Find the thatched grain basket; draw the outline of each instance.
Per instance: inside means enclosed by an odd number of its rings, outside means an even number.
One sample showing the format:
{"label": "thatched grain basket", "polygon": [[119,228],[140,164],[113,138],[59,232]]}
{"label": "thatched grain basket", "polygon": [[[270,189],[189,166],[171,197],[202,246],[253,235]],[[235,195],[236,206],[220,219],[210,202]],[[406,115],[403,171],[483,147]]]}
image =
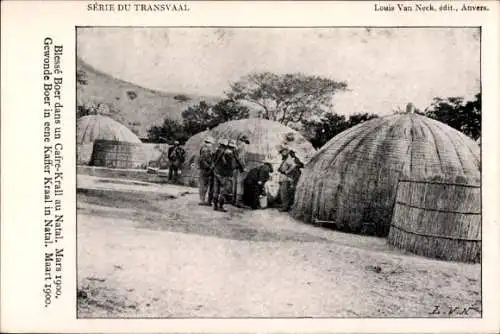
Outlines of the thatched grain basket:
{"label": "thatched grain basket", "polygon": [[[223,123],[214,128],[207,133],[216,140],[222,138],[233,139],[235,140],[242,135],[246,135],[249,139],[250,143],[248,146],[246,156],[247,166],[247,170],[259,166],[265,161],[271,163],[276,172],[281,162],[281,158],[278,151],[278,147],[285,142],[295,151],[297,155],[303,162],[307,162],[315,154],[315,150],[310,142],[309,142],[298,132],[278,122],[257,118],[251,118],[249,119],[236,120]],[[201,135],[193,140],[189,139],[185,146],[187,152],[186,167],[193,161],[197,169],[197,163],[203,135]],[[196,169],[193,174],[198,172]]]}
{"label": "thatched grain basket", "polygon": [[388,237],[388,243],[419,255],[451,261],[480,262],[481,256],[481,190],[479,185],[475,185],[435,182],[421,182],[409,180],[403,180],[399,182],[390,231]]}
{"label": "thatched grain basket", "polygon": [[142,143],[132,143],[109,140],[104,140],[100,139],[95,141],[91,159],[89,164],[92,166],[126,169],[145,169],[147,166],[147,155]]}
{"label": "thatched grain basket", "polygon": [[407,113],[373,119],[353,127],[341,133],[332,139],[314,156],[306,167],[298,185],[292,215],[307,222],[313,222],[317,219],[331,222],[348,231],[359,233],[375,231],[379,236],[387,236],[391,221],[398,180],[407,179],[426,181],[437,179],[453,183],[459,178],[461,183],[479,184],[480,175],[480,151],[478,146],[472,139],[442,123],[417,114]]}
{"label": "thatched grain basket", "polygon": [[77,121],[76,137],[77,153],[77,163],[85,165],[89,163],[92,153],[94,142],[99,139],[121,142],[136,143],[141,143],[140,139],[131,131],[128,128],[108,117],[100,115],[90,115],[81,117]]}

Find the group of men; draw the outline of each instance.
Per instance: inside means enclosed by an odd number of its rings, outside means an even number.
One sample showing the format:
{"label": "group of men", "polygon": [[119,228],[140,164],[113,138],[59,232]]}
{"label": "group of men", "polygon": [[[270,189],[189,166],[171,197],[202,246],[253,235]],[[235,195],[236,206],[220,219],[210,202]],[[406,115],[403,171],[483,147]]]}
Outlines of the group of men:
{"label": "group of men", "polygon": [[[247,136],[243,135],[236,140],[223,138],[218,141],[218,147],[214,148],[215,141],[210,137],[205,138],[204,143],[200,150],[199,161],[198,161],[200,172],[199,184],[201,205],[214,206],[214,210],[219,211],[226,211],[223,205],[230,200],[235,206],[243,206],[242,200],[243,194],[243,183],[245,170],[246,146],[250,143]],[[204,197],[208,197],[206,202]]]}
{"label": "group of men", "polygon": [[[255,209],[259,207],[259,197],[266,196],[265,185],[273,171],[272,163],[266,162],[248,172],[247,167],[247,148],[250,142],[246,135],[241,135],[236,140],[223,138],[216,143],[212,137],[206,137],[200,151],[198,163],[199,171],[199,187],[200,205],[214,206],[214,210],[225,212],[224,205],[229,202],[238,207],[249,207]],[[283,160],[278,170],[280,177],[279,203],[281,204],[280,211],[287,211],[291,208],[297,183],[304,165],[296,155],[294,151],[286,145],[282,145],[279,151]]]}

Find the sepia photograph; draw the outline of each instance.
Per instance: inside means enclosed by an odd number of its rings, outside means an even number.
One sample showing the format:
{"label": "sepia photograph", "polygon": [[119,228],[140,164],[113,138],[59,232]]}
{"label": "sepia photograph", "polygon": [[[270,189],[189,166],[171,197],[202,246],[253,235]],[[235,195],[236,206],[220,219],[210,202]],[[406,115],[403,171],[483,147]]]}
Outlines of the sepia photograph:
{"label": "sepia photograph", "polygon": [[212,318],[481,318],[483,314],[482,288],[481,103],[481,29],[477,27],[131,27],[76,26],[76,125],[76,315],[78,319]]}

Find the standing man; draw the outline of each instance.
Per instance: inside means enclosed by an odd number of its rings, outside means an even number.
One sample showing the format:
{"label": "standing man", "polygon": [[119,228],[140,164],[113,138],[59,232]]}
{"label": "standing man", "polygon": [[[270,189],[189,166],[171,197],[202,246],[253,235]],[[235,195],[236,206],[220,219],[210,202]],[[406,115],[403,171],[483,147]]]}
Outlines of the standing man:
{"label": "standing man", "polygon": [[180,145],[179,141],[176,140],[173,146],[168,148],[169,171],[169,180],[172,181],[177,182],[178,178],[179,169],[180,169],[184,161],[185,155],[185,151]]}
{"label": "standing man", "polygon": [[[233,204],[238,207],[244,207],[243,201],[244,187],[244,182],[247,172],[236,169],[233,175]],[[247,150],[250,143],[249,139],[246,135],[242,135],[237,138],[235,152],[237,157],[244,169],[247,167]]]}
{"label": "standing man", "polygon": [[301,173],[300,169],[305,166],[295,154],[295,152],[285,145],[282,145],[279,151],[282,157],[282,162],[278,170],[280,174],[280,193],[281,207],[279,211],[284,212],[289,211],[294,201],[294,197],[297,184]]}
{"label": "standing man", "polygon": [[[240,170],[244,170],[242,166],[235,154],[234,150],[229,147],[229,143],[227,139],[222,139],[214,157],[214,199],[213,197],[215,211],[221,211],[225,212],[224,205],[232,194],[232,187],[233,171],[237,166]],[[231,143],[233,147],[235,143]]]}
{"label": "standing man", "polygon": [[[213,198],[213,170],[212,166],[214,153],[213,146],[214,141],[212,137],[207,137],[204,139],[204,143],[200,150],[199,157],[198,165],[199,169],[199,187],[200,205],[204,205],[211,206]],[[208,191],[208,199],[206,202],[205,199]]]}

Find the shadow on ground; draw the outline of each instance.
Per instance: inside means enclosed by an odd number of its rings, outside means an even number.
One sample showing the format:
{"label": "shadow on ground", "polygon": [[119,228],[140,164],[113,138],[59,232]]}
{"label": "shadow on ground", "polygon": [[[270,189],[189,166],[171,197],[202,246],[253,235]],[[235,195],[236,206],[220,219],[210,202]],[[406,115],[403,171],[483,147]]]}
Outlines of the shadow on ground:
{"label": "shadow on ground", "polygon": [[[78,194],[79,204],[78,209],[79,213],[90,214],[110,218],[129,219],[134,221],[137,228],[141,228],[216,237],[236,240],[259,241],[285,241],[308,242],[329,242],[326,238],[303,232],[299,232],[277,228],[277,226],[265,226],[275,224],[273,221],[257,222],[252,217],[253,212],[227,205],[228,212],[224,213],[214,211],[209,207],[197,205],[196,196],[185,194],[177,198],[173,197],[153,202],[131,193],[103,193],[96,196],[91,193],[81,192]],[[129,209],[123,211],[109,210],[109,208],[118,209]]]}

